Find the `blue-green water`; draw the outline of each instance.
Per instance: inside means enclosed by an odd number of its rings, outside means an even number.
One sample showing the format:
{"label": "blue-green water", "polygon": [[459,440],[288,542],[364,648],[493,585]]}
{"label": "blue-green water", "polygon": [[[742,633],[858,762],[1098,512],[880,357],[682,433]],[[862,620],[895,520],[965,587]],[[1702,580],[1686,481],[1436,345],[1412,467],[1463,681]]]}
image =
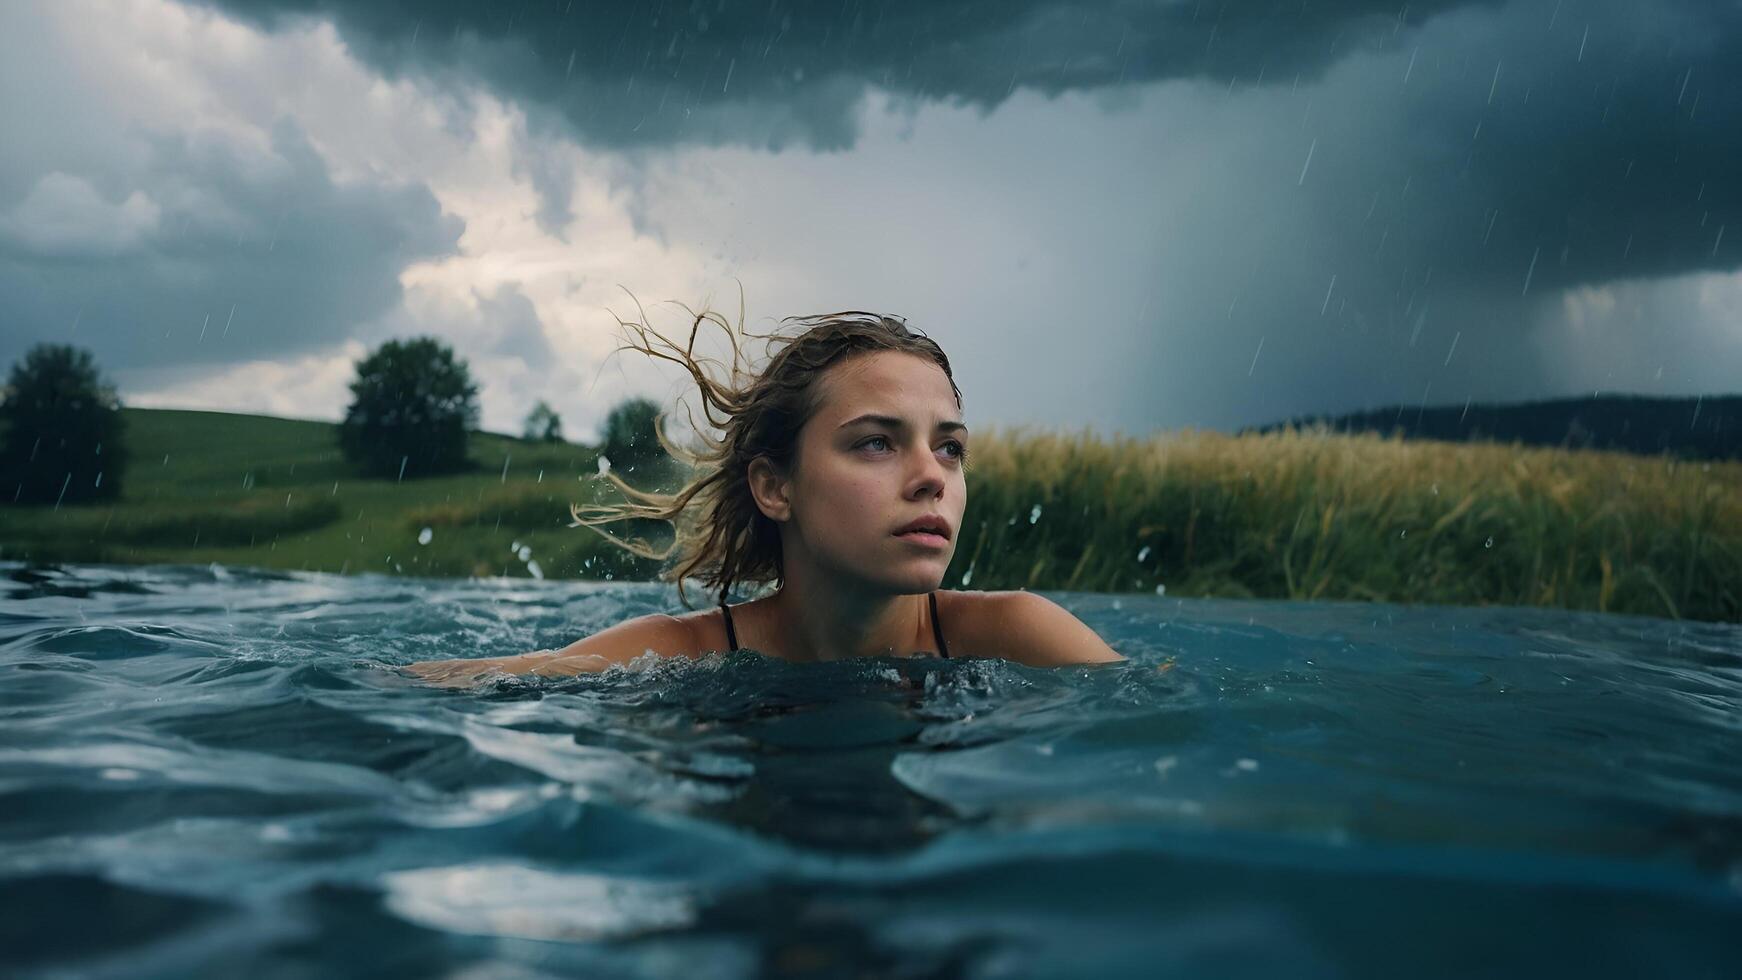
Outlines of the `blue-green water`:
{"label": "blue-green water", "polygon": [[423,686],[391,668],[416,660],[505,654],[559,645],[633,615],[681,608],[668,585],[507,581],[434,582],[190,568],[26,570],[5,564],[0,619],[0,974],[109,976],[788,977],[1247,976],[1736,976],[1742,955],[1742,627],[1545,611],[1226,601],[1052,593],[1132,662],[1042,671],[999,661],[885,660],[841,665],[783,666],[752,653],[567,679],[510,679],[459,692]]}

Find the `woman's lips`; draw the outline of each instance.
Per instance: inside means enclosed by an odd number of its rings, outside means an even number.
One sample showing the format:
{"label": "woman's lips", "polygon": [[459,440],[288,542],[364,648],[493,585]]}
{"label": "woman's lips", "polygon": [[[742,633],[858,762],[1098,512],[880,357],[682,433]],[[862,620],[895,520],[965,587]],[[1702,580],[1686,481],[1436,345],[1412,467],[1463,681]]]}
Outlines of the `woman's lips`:
{"label": "woman's lips", "polygon": [[924,531],[916,531],[895,535],[903,539],[928,548],[944,548],[948,546],[948,539],[938,534]]}

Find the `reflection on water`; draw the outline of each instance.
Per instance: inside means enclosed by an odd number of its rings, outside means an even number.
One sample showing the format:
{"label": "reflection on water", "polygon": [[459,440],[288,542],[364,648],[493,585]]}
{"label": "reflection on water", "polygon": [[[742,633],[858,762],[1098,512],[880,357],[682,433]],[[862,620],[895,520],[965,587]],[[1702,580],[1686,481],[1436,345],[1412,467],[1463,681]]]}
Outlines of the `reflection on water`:
{"label": "reflection on water", "polygon": [[550,648],[634,615],[677,608],[674,588],[640,584],[404,581],[193,568],[26,570],[10,565],[0,615],[0,942],[9,970],[136,975],[272,971],[295,974],[734,976],[1288,975],[1530,973],[1718,975],[1742,912],[1742,628],[1534,610],[1465,610],[1055,594],[1132,662],[1051,670],[926,658],[795,667],[746,652],[565,679],[501,678],[464,692],[424,687],[391,668],[411,661]]}

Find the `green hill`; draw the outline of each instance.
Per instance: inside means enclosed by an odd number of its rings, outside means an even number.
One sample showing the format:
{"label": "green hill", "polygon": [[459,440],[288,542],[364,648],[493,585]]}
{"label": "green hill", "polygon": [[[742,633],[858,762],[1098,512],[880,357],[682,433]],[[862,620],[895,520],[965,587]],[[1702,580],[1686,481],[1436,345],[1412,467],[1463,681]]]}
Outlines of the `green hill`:
{"label": "green hill", "polygon": [[501,574],[526,577],[537,571],[546,577],[646,577],[654,565],[611,546],[591,530],[569,527],[569,504],[593,499],[602,481],[581,479],[599,472],[597,449],[570,443],[541,443],[477,432],[469,440],[470,473],[406,481],[359,478],[339,455],[335,423],[200,411],[124,409],[126,444],[131,457],[121,502],[81,507],[0,507],[0,559],[129,563],[218,563],[308,570],[450,576]]}

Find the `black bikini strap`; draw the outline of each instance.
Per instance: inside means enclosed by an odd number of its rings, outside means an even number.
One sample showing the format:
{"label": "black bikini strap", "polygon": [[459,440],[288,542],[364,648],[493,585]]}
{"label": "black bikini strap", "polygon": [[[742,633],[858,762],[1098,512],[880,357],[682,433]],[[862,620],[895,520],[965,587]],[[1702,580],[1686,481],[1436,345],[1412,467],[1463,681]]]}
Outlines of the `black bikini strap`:
{"label": "black bikini strap", "polygon": [[938,614],[936,592],[927,594],[930,601],[931,620],[940,656],[944,658],[950,658]]}
{"label": "black bikini strap", "polygon": [[[936,592],[928,594],[933,630],[940,657],[950,658],[938,614]],[[728,638],[729,651],[736,651],[738,647],[734,626],[729,606],[722,600],[721,609]]]}
{"label": "black bikini strap", "polygon": [[738,651],[738,644],[729,607],[722,599],[721,607],[728,638],[728,652]]}

